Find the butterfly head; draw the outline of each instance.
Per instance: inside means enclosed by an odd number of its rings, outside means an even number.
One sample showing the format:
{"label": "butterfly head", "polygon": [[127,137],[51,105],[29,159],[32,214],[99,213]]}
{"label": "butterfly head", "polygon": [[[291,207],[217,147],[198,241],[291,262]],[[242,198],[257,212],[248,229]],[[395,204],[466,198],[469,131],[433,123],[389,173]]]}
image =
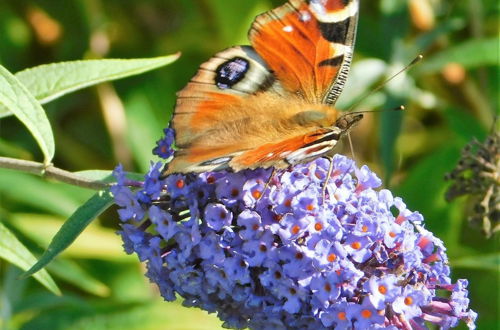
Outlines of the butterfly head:
{"label": "butterfly head", "polygon": [[344,134],[348,133],[351,128],[359,121],[363,118],[363,114],[355,113],[347,113],[338,118],[335,125],[341,130],[343,134]]}

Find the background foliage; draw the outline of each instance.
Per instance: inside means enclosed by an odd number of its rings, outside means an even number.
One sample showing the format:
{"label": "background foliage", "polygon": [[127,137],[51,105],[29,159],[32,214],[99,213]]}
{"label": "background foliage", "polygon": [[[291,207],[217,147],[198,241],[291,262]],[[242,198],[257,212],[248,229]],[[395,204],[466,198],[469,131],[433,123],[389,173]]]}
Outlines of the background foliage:
{"label": "background foliage", "polygon": [[[499,323],[498,235],[486,241],[479,228],[471,229],[466,220],[468,205],[465,198],[446,203],[444,194],[448,185],[443,178],[457,163],[462,147],[474,137],[482,141],[493,127],[493,117],[498,111],[498,28],[499,8],[496,0],[380,0],[362,2],[354,66],[345,91],[337,105],[342,109],[348,108],[363,94],[408,63],[419,53],[425,54],[425,61],[355,106],[357,110],[390,109],[405,103],[407,111],[403,113],[389,112],[367,116],[352,136],[358,163],[367,164],[385,179],[385,185],[406,201],[410,209],[422,212],[428,228],[444,241],[447,246],[454,278],[469,278],[471,307],[479,313],[479,329],[492,329]],[[236,44],[247,44],[246,33],[255,15],[284,2],[265,0],[156,0],[142,1],[120,0],[3,0],[0,4],[0,63],[13,73],[40,64],[78,59],[153,57],[182,51],[179,61],[157,71],[80,91],[45,105],[56,139],[55,166],[68,170],[111,169],[120,162],[130,171],[145,172],[152,158],[151,149],[167,124],[175,101],[175,93],[185,85],[201,63],[220,50]],[[144,270],[135,257],[125,255],[117,235],[117,217],[113,207],[96,220],[71,247],[46,268],[62,290],[62,296],[54,295],[32,279],[19,279],[20,270],[5,261],[0,261],[0,325],[7,329],[159,329],[214,329],[220,324],[215,317],[171,303],[162,302],[155,288],[149,285],[142,275]],[[0,170],[0,220],[33,254],[40,255],[60,226],[93,192],[10,170]],[[42,156],[29,132],[12,116],[0,120],[0,156],[41,161]],[[0,230],[0,241],[8,235]]]}

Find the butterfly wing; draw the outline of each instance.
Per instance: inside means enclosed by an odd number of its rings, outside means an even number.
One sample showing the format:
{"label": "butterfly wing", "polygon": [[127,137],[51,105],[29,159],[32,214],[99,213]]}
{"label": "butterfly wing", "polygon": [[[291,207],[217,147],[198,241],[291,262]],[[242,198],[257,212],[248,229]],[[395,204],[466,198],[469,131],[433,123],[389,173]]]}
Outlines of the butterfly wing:
{"label": "butterfly wing", "polygon": [[[212,130],[216,124],[228,119],[227,109],[236,107],[242,103],[243,99],[260,91],[269,90],[277,94],[281,93],[279,85],[275,77],[269,70],[266,64],[250,46],[240,46],[227,49],[217,54],[208,61],[202,64],[196,75],[190,81],[184,89],[179,91],[173,119],[171,124],[176,133],[176,144],[180,149],[189,148],[192,141]],[[232,119],[237,120],[240,115]]]}
{"label": "butterfly wing", "polygon": [[336,110],[320,104],[333,104],[340,93],[346,77],[352,55],[359,0],[290,0],[287,4],[257,17],[249,33],[253,48],[248,46],[234,47],[217,54],[201,66],[197,74],[179,94],[172,123],[176,136],[177,151],[165,174],[177,172],[199,172],[229,168],[236,169],[275,166],[281,167],[319,154],[318,150],[323,150],[323,142],[331,132],[323,129],[334,125],[338,114]]}
{"label": "butterfly wing", "polygon": [[350,67],[355,39],[358,15],[359,0],[291,0],[284,5],[261,15],[257,17],[249,33],[250,41],[257,52],[266,62],[286,90],[301,94],[308,100],[319,103],[334,104],[341,92]]}

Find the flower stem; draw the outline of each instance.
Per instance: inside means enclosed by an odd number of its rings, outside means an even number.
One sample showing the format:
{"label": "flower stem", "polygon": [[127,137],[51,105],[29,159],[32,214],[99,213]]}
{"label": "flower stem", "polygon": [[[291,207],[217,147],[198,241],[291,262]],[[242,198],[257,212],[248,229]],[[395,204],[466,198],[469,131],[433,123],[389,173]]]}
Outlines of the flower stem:
{"label": "flower stem", "polygon": [[90,180],[68,171],[55,167],[50,164],[48,165],[38,162],[23,160],[5,157],[0,157],[0,168],[10,169],[33,174],[46,178],[50,178],[65,183],[72,185],[95,190],[100,190],[108,188],[109,184],[99,181]]}

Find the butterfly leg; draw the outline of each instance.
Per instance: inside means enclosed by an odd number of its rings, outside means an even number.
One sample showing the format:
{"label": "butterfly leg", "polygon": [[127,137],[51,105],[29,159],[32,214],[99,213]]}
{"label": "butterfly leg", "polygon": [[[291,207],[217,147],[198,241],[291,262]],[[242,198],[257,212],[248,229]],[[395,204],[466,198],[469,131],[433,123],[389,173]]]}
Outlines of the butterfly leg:
{"label": "butterfly leg", "polygon": [[329,160],[330,164],[328,170],[327,175],[324,182],[322,190],[322,197],[323,203],[325,202],[326,198],[326,192],[329,180],[330,180],[332,172],[333,172],[333,157],[329,156],[324,157],[327,158]]}
{"label": "butterfly leg", "polygon": [[256,202],[259,202],[264,195],[267,189],[268,189],[271,182],[277,171],[275,167],[273,167],[272,171],[266,183],[265,184],[261,194],[260,195],[257,199]]}

